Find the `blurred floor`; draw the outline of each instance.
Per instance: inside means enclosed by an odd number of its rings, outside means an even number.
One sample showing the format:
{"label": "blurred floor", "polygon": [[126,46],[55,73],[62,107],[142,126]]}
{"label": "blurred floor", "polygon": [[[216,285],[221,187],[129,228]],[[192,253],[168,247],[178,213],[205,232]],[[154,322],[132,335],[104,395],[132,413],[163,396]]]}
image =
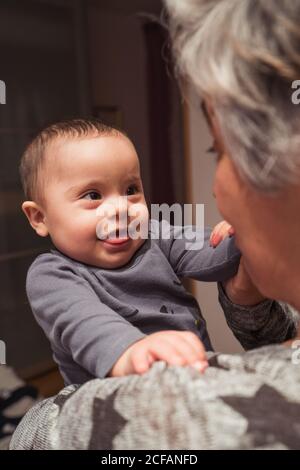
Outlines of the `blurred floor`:
{"label": "blurred floor", "polygon": [[57,368],[55,368],[47,372],[36,377],[26,380],[27,384],[34,386],[38,389],[40,395],[46,398],[52,396],[56,394],[64,387],[64,383],[62,378]]}

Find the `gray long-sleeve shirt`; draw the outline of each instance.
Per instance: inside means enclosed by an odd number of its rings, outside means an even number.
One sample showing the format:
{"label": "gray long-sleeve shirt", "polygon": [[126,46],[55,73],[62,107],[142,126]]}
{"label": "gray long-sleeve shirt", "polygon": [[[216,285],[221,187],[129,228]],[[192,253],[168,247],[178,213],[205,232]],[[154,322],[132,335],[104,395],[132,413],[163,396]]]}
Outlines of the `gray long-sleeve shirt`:
{"label": "gray long-sleeve shirt", "polygon": [[27,278],[27,293],[34,315],[50,340],[54,356],[66,383],[82,383],[94,377],[104,378],[117,360],[130,345],[147,335],[161,330],[192,330],[203,342],[207,349],[212,349],[205,324],[198,305],[193,296],[187,292],[181,283],[180,278],[189,277],[202,281],[222,281],[233,276],[237,271],[240,255],[234,244],[234,238],[225,239],[216,249],[209,247],[209,230],[205,234],[204,247],[195,251],[186,249],[186,240],[176,238],[176,229],[172,229],[170,239],[148,239],[125,267],[111,270],[86,265],[69,258],[56,250],[39,256],[30,267]]}

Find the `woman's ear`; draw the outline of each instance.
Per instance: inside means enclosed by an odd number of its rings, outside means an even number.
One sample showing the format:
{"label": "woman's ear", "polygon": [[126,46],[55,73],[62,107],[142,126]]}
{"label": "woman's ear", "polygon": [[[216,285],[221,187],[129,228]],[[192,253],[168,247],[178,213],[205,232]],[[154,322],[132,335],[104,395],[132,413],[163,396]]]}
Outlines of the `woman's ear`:
{"label": "woman's ear", "polygon": [[34,202],[32,201],[25,201],[22,205],[22,209],[28,219],[29,223],[39,236],[45,237],[48,236],[49,232],[47,226],[45,222],[45,216],[43,211],[41,207]]}

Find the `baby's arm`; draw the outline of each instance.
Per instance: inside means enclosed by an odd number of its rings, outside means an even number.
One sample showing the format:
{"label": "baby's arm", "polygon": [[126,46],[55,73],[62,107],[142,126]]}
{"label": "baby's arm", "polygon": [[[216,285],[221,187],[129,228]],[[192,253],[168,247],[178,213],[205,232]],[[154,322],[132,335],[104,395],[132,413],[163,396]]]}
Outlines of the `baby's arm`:
{"label": "baby's arm", "polygon": [[[187,277],[202,281],[211,282],[224,281],[234,276],[237,272],[241,255],[234,242],[234,237],[224,239],[218,246],[213,247],[210,242],[211,230],[206,228],[202,234],[200,230],[196,234],[196,239],[193,243],[183,234],[183,238],[178,238],[181,231],[181,227],[170,227],[171,233],[169,239],[159,239],[160,245],[178,277]],[[198,248],[199,244],[197,240],[201,240],[202,235],[202,246]]]}
{"label": "baby's arm", "polygon": [[27,279],[27,292],[33,313],[49,339],[54,349],[58,349],[62,351],[93,376],[103,378],[107,376],[121,376],[135,373],[140,374],[146,372],[151,366],[154,361],[162,360],[171,365],[192,365],[200,371],[204,370],[207,365],[204,348],[197,336],[190,332],[166,331],[146,336],[119,314],[101,302],[90,283],[66,260],[57,255],[46,254],[39,257],[30,268]]}

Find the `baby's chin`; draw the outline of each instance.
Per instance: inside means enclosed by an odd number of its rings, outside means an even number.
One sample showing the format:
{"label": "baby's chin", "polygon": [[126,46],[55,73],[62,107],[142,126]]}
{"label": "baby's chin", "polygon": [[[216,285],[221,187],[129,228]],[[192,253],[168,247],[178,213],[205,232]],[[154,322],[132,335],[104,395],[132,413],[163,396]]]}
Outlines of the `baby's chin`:
{"label": "baby's chin", "polygon": [[140,247],[145,243],[146,239],[140,239],[136,240],[132,240],[125,249],[115,247],[117,248],[106,247],[101,240],[97,240],[95,245],[94,243],[90,250],[80,251],[81,250],[70,249],[70,247],[63,247],[55,245],[57,249],[70,258],[83,264],[96,267],[101,269],[117,269],[126,266],[131,260]]}
{"label": "baby's chin", "polygon": [[121,250],[114,253],[106,252],[106,251],[99,254],[99,256],[96,256],[93,264],[99,268],[108,269],[116,269],[124,267],[129,263],[135,254],[141,246],[146,242],[143,238],[138,240],[132,240],[132,244],[128,249],[123,251]]}

